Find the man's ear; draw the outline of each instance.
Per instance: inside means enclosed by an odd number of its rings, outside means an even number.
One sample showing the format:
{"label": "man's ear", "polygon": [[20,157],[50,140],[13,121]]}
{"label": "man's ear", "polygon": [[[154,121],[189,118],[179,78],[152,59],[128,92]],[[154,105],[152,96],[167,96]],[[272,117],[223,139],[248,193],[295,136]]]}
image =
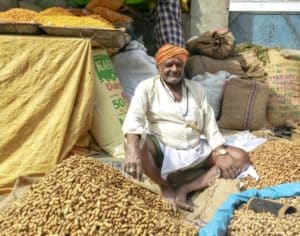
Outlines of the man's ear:
{"label": "man's ear", "polygon": [[156,65],[156,67],[159,73],[161,73],[161,66],[160,65]]}

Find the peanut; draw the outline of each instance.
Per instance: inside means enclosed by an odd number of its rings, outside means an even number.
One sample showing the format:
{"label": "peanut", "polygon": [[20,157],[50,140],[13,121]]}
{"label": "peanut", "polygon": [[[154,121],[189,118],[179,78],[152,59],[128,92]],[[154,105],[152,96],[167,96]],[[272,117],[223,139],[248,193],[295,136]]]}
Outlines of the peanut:
{"label": "peanut", "polygon": [[182,219],[179,214],[174,215],[169,205],[165,202],[161,200],[159,196],[152,193],[135,185],[125,178],[121,173],[109,166],[89,157],[74,156],[64,161],[56,166],[54,170],[43,178],[39,183],[32,185],[31,190],[26,193],[24,197],[18,200],[11,207],[0,213],[0,235],[33,235],[50,234],[63,235],[67,234],[76,235],[134,235],[154,235],[197,235],[197,229],[190,225],[184,224]]}

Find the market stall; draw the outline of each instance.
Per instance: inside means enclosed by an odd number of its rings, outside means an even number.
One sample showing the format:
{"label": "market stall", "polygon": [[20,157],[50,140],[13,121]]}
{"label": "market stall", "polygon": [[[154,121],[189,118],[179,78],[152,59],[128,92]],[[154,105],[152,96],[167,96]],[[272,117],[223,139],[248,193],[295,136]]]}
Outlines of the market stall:
{"label": "market stall", "polygon": [[[279,233],[286,235],[298,235],[300,215],[299,192],[300,170],[300,107],[299,92],[300,72],[299,51],[290,51],[245,44],[236,45],[234,35],[226,29],[216,29],[208,31],[187,41],[187,48],[190,54],[185,70],[187,78],[199,82],[204,87],[227,144],[241,148],[249,153],[252,165],[234,180],[218,179],[205,190],[194,193],[189,199],[195,207],[194,212],[180,211],[174,214],[170,206],[160,198],[160,188],[144,175],[142,181],[135,180],[122,170],[122,163],[125,153],[123,135],[121,129],[132,96],[138,83],[158,73],[154,58],[147,53],[147,49],[141,41],[134,40],[133,18],[121,11],[124,1],[78,1],[69,5],[59,4],[55,7],[27,6],[31,9],[15,8],[0,12],[0,102],[0,128],[0,194],[5,199],[0,202],[0,231],[5,235],[34,234],[111,235],[228,235]],[[295,211],[285,215],[280,219],[267,213],[247,210],[247,202],[254,197],[272,200],[294,207]],[[128,5],[140,10],[151,9],[155,6],[153,0],[146,6],[138,1],[125,1]],[[182,10],[189,11],[188,1],[181,1]],[[272,232],[264,226],[264,221],[271,225]],[[289,225],[288,229],[279,226],[284,224]],[[259,224],[254,223],[256,218],[260,218]]]}

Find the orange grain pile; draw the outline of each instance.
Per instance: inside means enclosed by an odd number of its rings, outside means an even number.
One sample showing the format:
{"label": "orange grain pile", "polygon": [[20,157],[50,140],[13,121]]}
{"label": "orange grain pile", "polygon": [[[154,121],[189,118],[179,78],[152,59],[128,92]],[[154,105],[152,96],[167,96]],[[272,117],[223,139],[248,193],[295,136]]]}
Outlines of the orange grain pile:
{"label": "orange grain pile", "polygon": [[37,15],[38,13],[34,11],[26,9],[18,8],[13,8],[9,10],[8,11],[0,12],[0,22],[20,23],[34,23],[34,19]]}

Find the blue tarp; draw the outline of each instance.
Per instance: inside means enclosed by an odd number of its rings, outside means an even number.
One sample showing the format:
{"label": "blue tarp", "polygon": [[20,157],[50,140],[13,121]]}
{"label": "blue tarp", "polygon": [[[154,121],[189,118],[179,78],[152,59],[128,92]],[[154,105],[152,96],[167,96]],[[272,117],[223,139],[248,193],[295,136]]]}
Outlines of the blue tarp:
{"label": "blue tarp", "polygon": [[249,199],[253,197],[264,198],[270,198],[274,199],[279,198],[300,196],[300,182],[293,183],[288,183],[266,188],[260,190],[256,189],[250,189],[246,191],[235,194],[231,194],[228,198],[215,213],[213,219],[200,230],[198,236],[221,236],[226,235],[227,231],[227,227],[229,224],[234,211],[237,207],[243,203],[246,203]]}

